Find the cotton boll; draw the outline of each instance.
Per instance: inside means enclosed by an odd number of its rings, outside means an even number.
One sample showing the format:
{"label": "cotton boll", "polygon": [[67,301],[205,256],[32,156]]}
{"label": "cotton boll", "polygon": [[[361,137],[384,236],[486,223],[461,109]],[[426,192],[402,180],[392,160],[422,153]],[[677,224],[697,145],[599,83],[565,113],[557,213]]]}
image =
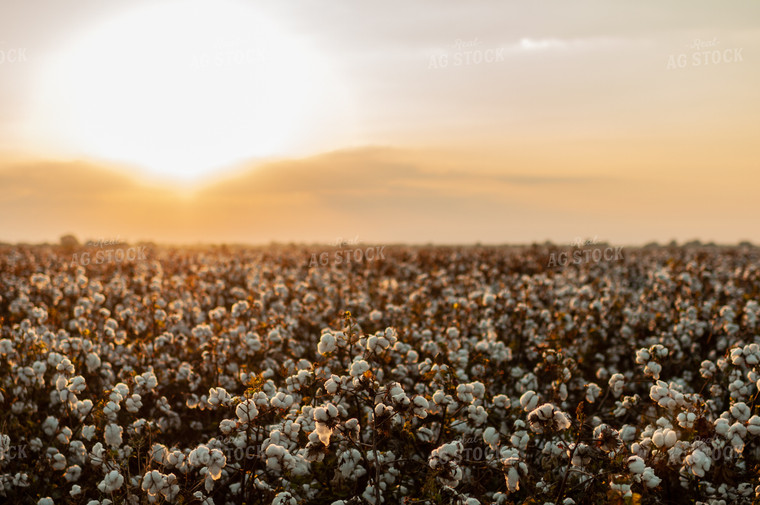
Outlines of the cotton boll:
{"label": "cotton boll", "polygon": [[362,360],[357,360],[352,363],[350,370],[350,375],[355,378],[361,377],[365,372],[369,371],[370,367],[366,361]]}
{"label": "cotton boll", "polygon": [[94,436],[96,431],[96,427],[93,425],[86,425],[82,427],[82,436],[86,439],[91,441]]}
{"label": "cotton boll", "polygon": [[42,428],[44,433],[49,436],[53,436],[56,431],[57,431],[58,427],[58,420],[52,416],[48,416],[42,424]]}
{"label": "cotton boll", "polygon": [[696,419],[696,415],[692,412],[687,413],[683,412],[678,414],[677,419],[678,425],[684,428],[689,429],[693,427]]}
{"label": "cotton boll", "polygon": [[586,384],[586,400],[590,403],[594,403],[599,397],[601,393],[601,389],[598,385],[594,383]]}
{"label": "cotton boll", "polygon": [[499,434],[494,427],[487,427],[483,433],[483,441],[490,446],[493,450],[498,446],[499,438]]}
{"label": "cotton boll", "polygon": [[317,422],[315,425],[316,427],[316,432],[318,436],[321,443],[326,446],[329,446],[331,436],[333,432],[333,429],[329,427],[325,424],[321,422]]}
{"label": "cotton boll", "polygon": [[642,474],[642,480],[648,488],[652,488],[656,487],[661,483],[661,479],[655,475],[654,471],[651,467],[647,467]]}
{"label": "cotton boll", "polygon": [[65,456],[61,453],[53,454],[51,466],[55,470],[61,471],[65,469],[67,464]]}
{"label": "cotton boll", "polygon": [[123,477],[117,470],[113,470],[105,475],[104,479],[98,484],[98,489],[103,493],[111,493],[115,491],[121,487],[124,481]]}
{"label": "cotton boll", "polygon": [[538,404],[539,398],[537,394],[533,391],[529,390],[522,395],[520,399],[520,404],[525,412],[534,410]]}
{"label": "cotton boll", "polygon": [[638,456],[631,456],[628,460],[628,466],[630,471],[635,474],[641,474],[645,471],[646,466],[642,458]]}
{"label": "cotton boll", "polygon": [[760,435],[760,416],[754,415],[747,421],[747,430],[751,435],[756,436]]}
{"label": "cotton boll", "polygon": [[608,384],[611,390],[613,397],[617,398],[623,393],[625,384],[625,379],[624,375],[619,373],[615,373],[609,378]]}
{"label": "cotton boll", "polygon": [[730,412],[733,417],[739,421],[744,422],[750,418],[751,412],[750,408],[743,402],[739,402],[730,407]]}
{"label": "cotton boll", "polygon": [[226,458],[224,454],[218,449],[212,449],[209,453],[208,463],[207,464],[209,477],[210,475],[213,480],[218,480],[221,476],[221,471],[226,465]]}
{"label": "cotton boll", "polygon": [[142,406],[141,396],[138,394],[134,394],[125,400],[125,404],[127,411],[131,413],[137,413]]}
{"label": "cotton boll", "polygon": [[711,458],[699,449],[696,449],[684,459],[684,463],[691,471],[695,475],[699,477],[704,477],[707,471],[709,471],[711,464]]}
{"label": "cotton boll", "polygon": [[337,349],[336,340],[332,333],[326,332],[322,333],[318,347],[318,352],[323,355],[325,355],[336,350]]}
{"label": "cotton boll", "polygon": [[237,405],[235,412],[241,424],[246,424],[250,422],[258,416],[259,412],[255,404],[255,401],[249,399],[244,401]]}
{"label": "cotton boll", "polygon": [[672,430],[666,430],[664,431],[665,435],[665,440],[664,440],[666,448],[667,447],[672,447],[677,443],[678,439],[676,432]]}
{"label": "cotton boll", "polygon": [[147,492],[149,496],[156,496],[167,484],[163,475],[156,470],[152,470],[144,475],[141,485],[142,489]]}
{"label": "cotton boll", "polygon": [[105,428],[105,440],[106,444],[112,447],[116,447],[120,446],[122,442],[122,438],[123,428],[113,423],[109,423]]}
{"label": "cotton boll", "polygon": [[499,407],[505,409],[509,409],[511,406],[511,401],[509,397],[505,395],[501,394],[493,397],[493,402],[494,406]]}

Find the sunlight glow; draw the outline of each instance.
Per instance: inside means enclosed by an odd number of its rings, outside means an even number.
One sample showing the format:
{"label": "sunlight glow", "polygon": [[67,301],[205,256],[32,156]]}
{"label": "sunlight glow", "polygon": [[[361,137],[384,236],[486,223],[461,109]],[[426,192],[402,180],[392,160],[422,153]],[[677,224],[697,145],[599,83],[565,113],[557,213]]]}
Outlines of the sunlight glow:
{"label": "sunlight glow", "polygon": [[46,73],[36,119],[51,140],[76,150],[79,154],[133,164],[146,169],[150,174],[185,180],[202,176],[245,159],[287,154],[320,125],[326,104],[340,102],[340,89],[325,57],[248,6],[227,1],[192,0],[163,2],[126,11],[93,29],[64,48]]}

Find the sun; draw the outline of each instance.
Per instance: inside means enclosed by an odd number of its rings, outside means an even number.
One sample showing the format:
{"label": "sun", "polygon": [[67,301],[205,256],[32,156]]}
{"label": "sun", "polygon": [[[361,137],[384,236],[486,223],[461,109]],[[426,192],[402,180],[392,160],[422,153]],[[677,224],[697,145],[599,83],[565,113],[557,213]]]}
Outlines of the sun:
{"label": "sun", "polygon": [[285,30],[251,6],[224,0],[165,1],[119,13],[72,40],[58,53],[42,78],[37,120],[47,139],[82,155],[136,165],[154,176],[191,180],[245,160],[287,154],[307,144],[310,137],[324,128],[326,110],[338,118],[345,107],[347,94],[342,83],[337,80],[328,59],[305,40]]}

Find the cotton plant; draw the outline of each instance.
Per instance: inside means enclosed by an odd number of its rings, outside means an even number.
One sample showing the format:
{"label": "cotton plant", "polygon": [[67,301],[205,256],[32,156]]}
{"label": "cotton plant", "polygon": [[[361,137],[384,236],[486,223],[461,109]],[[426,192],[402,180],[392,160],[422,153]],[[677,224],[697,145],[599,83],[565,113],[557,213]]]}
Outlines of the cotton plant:
{"label": "cotton plant", "polygon": [[[607,502],[612,496],[655,504],[676,487],[685,499],[713,503],[751,503],[756,494],[752,469],[759,463],[760,416],[753,408],[759,385],[756,284],[760,270],[742,254],[699,258],[684,249],[636,250],[637,271],[602,262],[550,272],[540,267],[549,245],[518,253],[501,250],[426,252],[398,247],[369,283],[353,270],[339,267],[300,269],[297,249],[279,248],[277,254],[173,251],[171,261],[156,260],[133,265],[135,270],[105,271],[61,262],[43,263],[35,250],[23,252],[28,266],[0,278],[3,332],[0,336],[0,431],[9,435],[8,450],[0,460],[0,499],[70,497],[84,503],[147,501],[218,503],[365,502],[434,501],[436,494],[452,503],[582,503],[592,498]],[[440,447],[462,444],[461,458]],[[745,272],[742,282],[730,282],[735,271]],[[514,275],[503,275],[503,264],[513,265]],[[42,472],[33,470],[33,461],[42,461]]]}

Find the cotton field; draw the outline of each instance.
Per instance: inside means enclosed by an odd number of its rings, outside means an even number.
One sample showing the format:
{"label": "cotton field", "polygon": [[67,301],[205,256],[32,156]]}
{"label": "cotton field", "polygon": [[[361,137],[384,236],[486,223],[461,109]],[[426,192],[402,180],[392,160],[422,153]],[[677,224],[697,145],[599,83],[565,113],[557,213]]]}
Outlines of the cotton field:
{"label": "cotton field", "polygon": [[337,248],[275,245],[263,248],[147,248],[133,261],[82,261],[84,251],[94,258],[98,249],[51,246],[0,246],[0,502],[18,504],[333,504],[502,504],[673,503],[752,504],[760,494],[760,250],[751,246],[622,248],[620,259],[549,264],[552,257],[573,257],[573,247],[387,247],[371,261],[315,262],[314,257],[336,258]]}

